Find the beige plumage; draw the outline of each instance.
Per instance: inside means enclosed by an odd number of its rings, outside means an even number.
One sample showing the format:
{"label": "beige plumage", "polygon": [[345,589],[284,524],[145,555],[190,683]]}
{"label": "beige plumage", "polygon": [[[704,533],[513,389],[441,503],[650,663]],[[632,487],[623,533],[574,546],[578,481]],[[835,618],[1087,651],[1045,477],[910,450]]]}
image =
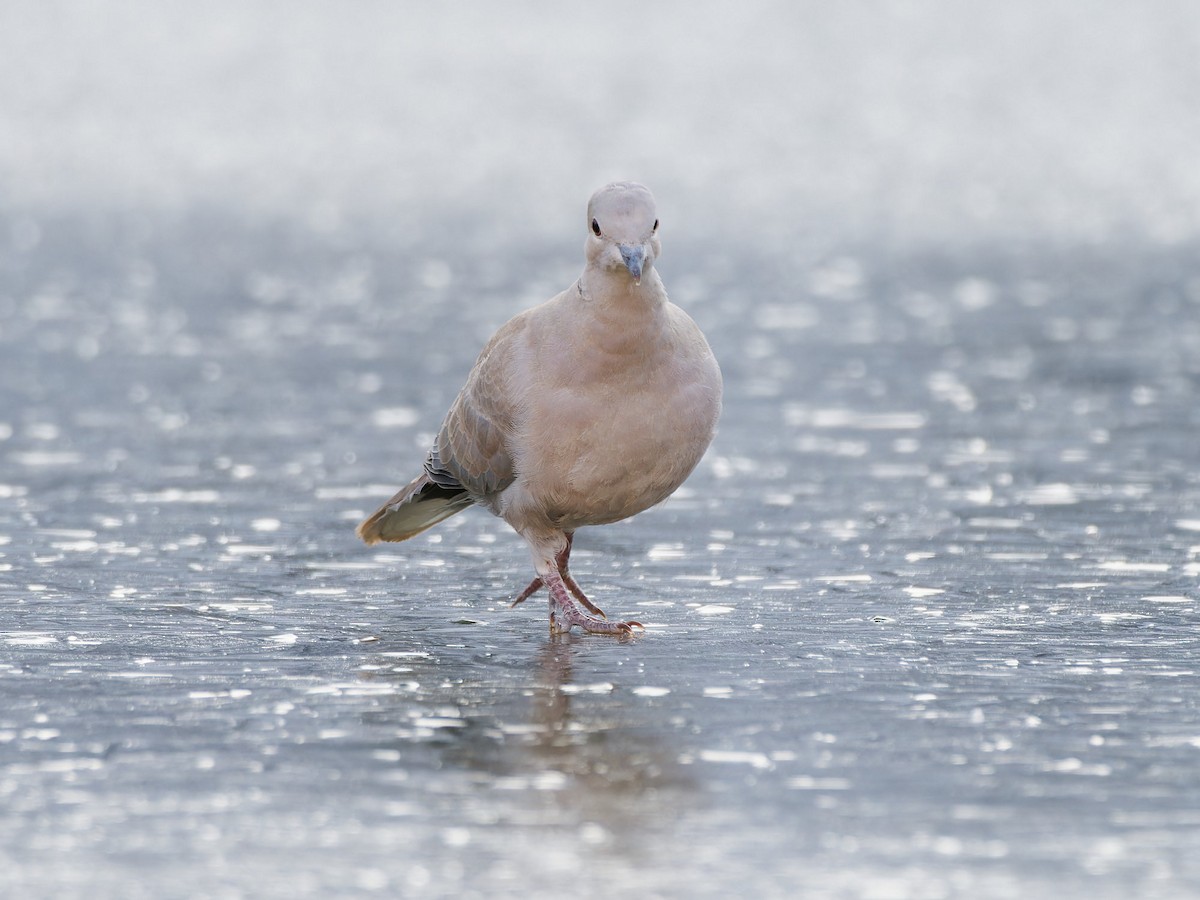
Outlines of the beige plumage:
{"label": "beige plumage", "polygon": [[654,197],[640,184],[621,182],[602,187],[590,199],[587,215],[586,265],[580,279],[563,293],[507,322],[488,342],[446,417],[421,474],[360,525],[356,533],[367,543],[405,540],[472,505],[481,504],[510,524],[530,545],[537,576],[513,604],[520,602],[545,585],[549,589],[551,631],[567,631],[575,625],[596,633],[628,634],[637,622],[609,622],[585,596],[567,570],[573,535],[578,527],[616,522],[666,499],[694,469],[712,439],[720,411],[721,379],[718,366],[701,331],[686,313],[670,302],[653,264],[661,252]]}

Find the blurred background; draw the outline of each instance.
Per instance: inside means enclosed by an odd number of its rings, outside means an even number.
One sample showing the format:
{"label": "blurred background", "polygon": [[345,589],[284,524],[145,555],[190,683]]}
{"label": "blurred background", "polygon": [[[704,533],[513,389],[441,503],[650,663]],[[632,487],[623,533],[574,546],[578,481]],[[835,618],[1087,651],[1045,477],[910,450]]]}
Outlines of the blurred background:
{"label": "blurred background", "polygon": [[592,187],[617,177],[639,177],[658,192],[682,241],[695,232],[783,249],[867,238],[914,244],[1001,240],[1087,242],[1129,238],[1174,244],[1196,236],[1200,179],[1190,157],[1197,142],[1197,18],[1188,2],[940,2],[683,4],[615,2],[568,12],[551,3],[459,4],[448,10],[407,3],[241,3],[47,2],[6,2],[0,49],[0,185],[7,210],[37,214],[140,211],[151,217],[218,211],[243,220],[279,219],[325,234],[356,223],[387,229],[408,241],[428,241],[446,221],[522,241],[567,240]]}
{"label": "blurred background", "polygon": [[[594,3],[174,2],[3,0],[0,24],[0,886],[21,897],[606,896],[912,897],[1192,897],[1200,891],[1198,644],[1200,357],[1200,7],[1184,0]],[[578,538],[572,568],[608,612],[648,623],[642,640],[547,639],[541,602],[506,609],[530,568],[521,541],[491,516],[467,513],[406,544],[365,549],[352,527],[413,474],[482,343],[506,318],[570,285],[581,269],[587,196],[614,178],[645,182],[659,200],[667,290],[707,332],[726,376],[726,408],[714,447],[683,489],[660,509]]]}

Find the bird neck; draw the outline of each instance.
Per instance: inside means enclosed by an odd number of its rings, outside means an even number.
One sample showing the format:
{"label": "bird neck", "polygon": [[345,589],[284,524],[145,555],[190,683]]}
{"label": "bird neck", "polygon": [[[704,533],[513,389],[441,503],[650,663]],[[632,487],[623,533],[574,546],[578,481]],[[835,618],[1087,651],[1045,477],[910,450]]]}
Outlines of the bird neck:
{"label": "bird neck", "polygon": [[624,271],[610,271],[588,268],[583,273],[577,283],[577,294],[584,303],[597,309],[610,309],[627,314],[640,312],[653,314],[661,308],[667,299],[663,284],[654,268],[647,270],[638,284]]}

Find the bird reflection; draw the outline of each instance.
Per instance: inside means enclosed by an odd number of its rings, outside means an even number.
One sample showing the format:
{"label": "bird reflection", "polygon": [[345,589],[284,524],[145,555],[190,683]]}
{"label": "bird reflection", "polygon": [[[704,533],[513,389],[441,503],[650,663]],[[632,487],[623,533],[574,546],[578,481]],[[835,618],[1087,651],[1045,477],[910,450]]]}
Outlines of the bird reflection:
{"label": "bird reflection", "polygon": [[[656,706],[605,680],[607,654],[620,651],[620,645],[580,635],[550,635],[538,648],[533,658],[501,666],[494,657],[483,663],[494,682],[448,680],[448,660],[424,659],[409,676],[431,686],[420,698],[422,709],[446,709],[453,704],[462,712],[463,727],[439,729],[435,735],[412,734],[408,739],[436,752],[442,775],[455,770],[471,772],[478,799],[496,807],[498,816],[515,805],[547,824],[575,823],[607,836],[604,841],[615,851],[636,855],[640,839],[658,828],[669,828],[685,808],[693,807],[698,790],[688,768],[679,763],[678,735]],[[457,671],[479,675],[479,659]]]}
{"label": "bird reflection", "polygon": [[529,771],[561,773],[569,778],[566,795],[595,804],[602,797],[637,795],[654,790],[666,779],[665,772],[675,770],[674,758],[661,739],[667,735],[644,729],[619,688],[603,681],[579,683],[576,678],[576,656],[593,648],[588,638],[560,635],[550,637],[537,654],[536,686],[530,691],[529,726],[516,744],[523,750],[520,768]]}
{"label": "bird reflection", "polygon": [[533,693],[531,720],[544,740],[540,742],[542,753],[554,746],[558,737],[566,730],[570,722],[571,695],[562,688],[572,683],[574,643],[577,639],[568,635],[552,634],[538,654],[538,687]]}
{"label": "bird reflection", "polygon": [[567,778],[561,789],[551,792],[559,814],[602,826],[622,853],[635,852],[640,836],[660,825],[667,826],[694,800],[696,786],[685,767],[679,765],[675,734],[652,709],[635,700],[618,685],[608,685],[602,677],[578,676],[579,670],[592,670],[592,652],[612,650],[612,644],[599,649],[593,639],[564,635],[550,638],[537,653],[537,683],[530,698],[528,732],[513,747],[519,769],[544,776],[558,772]]}

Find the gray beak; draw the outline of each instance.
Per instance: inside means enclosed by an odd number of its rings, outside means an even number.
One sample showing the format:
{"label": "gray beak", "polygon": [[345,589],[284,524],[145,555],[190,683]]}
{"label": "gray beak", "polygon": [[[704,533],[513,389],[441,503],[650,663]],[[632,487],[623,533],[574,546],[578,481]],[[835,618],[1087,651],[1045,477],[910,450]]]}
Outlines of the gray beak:
{"label": "gray beak", "polygon": [[621,244],[619,248],[623,262],[636,282],[640,282],[642,275],[645,258],[645,247],[641,245],[631,246]]}

